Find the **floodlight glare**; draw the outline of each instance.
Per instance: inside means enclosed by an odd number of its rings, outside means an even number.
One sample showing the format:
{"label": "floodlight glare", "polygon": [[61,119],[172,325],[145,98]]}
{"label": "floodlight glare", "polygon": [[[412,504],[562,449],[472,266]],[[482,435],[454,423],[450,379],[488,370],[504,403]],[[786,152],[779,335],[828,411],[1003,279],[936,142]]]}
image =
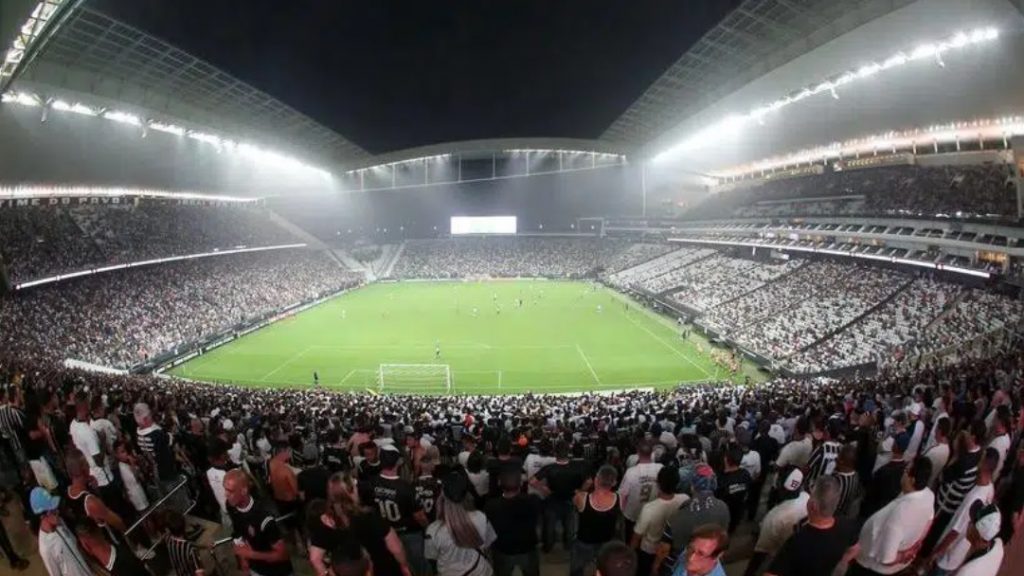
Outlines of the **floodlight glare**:
{"label": "floodlight glare", "polygon": [[39,106],[40,102],[38,98],[31,94],[20,92],[11,92],[2,94],[2,103],[13,103],[32,107]]}
{"label": "floodlight glare", "polygon": [[148,127],[154,130],[179,136],[185,135],[185,129],[179,126],[172,124],[166,124],[158,122],[150,122]]}
{"label": "floodlight glare", "polygon": [[188,131],[188,137],[199,141],[211,144],[217,146],[221,146],[221,139],[214,135],[202,132],[196,131]]}
{"label": "floodlight glare", "polygon": [[108,110],[103,113],[103,117],[109,120],[135,126],[141,126],[141,121],[138,116],[123,112],[112,110]]}
{"label": "floodlight glare", "polygon": [[62,100],[55,100],[50,104],[51,108],[56,110],[89,116],[97,116],[99,112],[91,108],[80,103],[69,104]]}

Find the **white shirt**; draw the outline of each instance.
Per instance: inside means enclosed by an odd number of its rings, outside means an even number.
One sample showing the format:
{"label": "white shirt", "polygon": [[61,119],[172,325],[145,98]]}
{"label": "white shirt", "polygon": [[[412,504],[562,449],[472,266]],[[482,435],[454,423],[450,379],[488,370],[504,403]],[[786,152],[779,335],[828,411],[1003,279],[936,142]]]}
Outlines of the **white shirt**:
{"label": "white shirt", "polygon": [[216,467],[210,467],[206,473],[209,484],[215,498],[219,505],[222,512],[227,513],[226,495],[223,482],[227,472]]}
{"label": "white shirt", "polygon": [[996,576],[1002,563],[1004,555],[1004,548],[1000,538],[995,538],[991,549],[984,555],[964,564],[962,568],[956,573],[956,576]]}
{"label": "white shirt", "polygon": [[755,546],[755,551],[767,553],[771,555],[776,553],[793,533],[796,526],[801,521],[808,516],[807,503],[810,498],[808,493],[801,491],[797,497],[780,503],[773,508],[766,514],[761,523],[760,534]]}
{"label": "white shirt", "polygon": [[937,444],[936,435],[937,425],[940,419],[949,419],[948,414],[944,411],[937,413],[932,420],[932,426],[925,444],[925,449],[926,451]]}
{"label": "white shirt", "polygon": [[680,506],[690,498],[683,494],[676,494],[670,499],[664,499],[659,497],[643,505],[634,529],[634,533],[641,535],[640,549],[649,554],[655,554],[665,529],[665,525],[669,517],[678,510]]}
{"label": "white shirt", "polygon": [[89,465],[90,474],[96,481],[98,486],[105,486],[110,483],[110,476],[106,469],[97,462],[93,455],[102,453],[98,433],[87,423],[81,422],[76,419],[70,425],[70,433],[74,446],[83,453]]}
{"label": "white shirt", "polygon": [[[528,480],[533,478],[542,468],[557,461],[554,457],[547,456],[543,456],[536,454],[528,454],[525,459],[523,469],[526,474]],[[544,497],[543,493],[532,486],[529,486],[528,493],[542,498]]]}
{"label": "white shirt", "polygon": [[[476,564],[477,568],[469,576],[490,576],[493,572],[486,558],[481,558],[479,552],[475,549],[458,547],[447,525],[435,520],[427,527],[424,551],[425,558],[437,561],[438,576],[459,576],[465,574]],[[483,548],[489,547],[497,538],[493,527],[481,511],[470,511],[466,514],[481,536],[483,541]]]}
{"label": "white shirt", "polygon": [[123,462],[118,462],[118,469],[129,500],[135,509],[140,512],[144,511],[149,505],[145,491],[138,481],[130,465]]}
{"label": "white shirt", "polygon": [[802,468],[806,468],[813,448],[813,441],[809,435],[802,440],[790,442],[783,446],[777,459],[777,465],[780,469],[789,465],[793,465]]}
{"label": "white shirt", "polygon": [[994,479],[998,479],[1011,444],[1010,436],[1007,434],[1003,434],[992,439],[988,445],[988,447],[995,448],[999,454],[998,464],[992,476]]}
{"label": "white shirt", "polygon": [[659,463],[648,462],[637,464],[627,469],[620,484],[618,493],[623,502],[623,515],[632,522],[636,522],[642,509],[643,505],[657,497],[656,481],[658,473],[663,465]]}
{"label": "white shirt", "polygon": [[90,425],[93,430],[102,435],[105,447],[108,453],[113,453],[113,446],[118,438],[118,432],[110,420],[103,418],[101,419],[95,419],[91,420]]}
{"label": "white shirt", "polygon": [[91,573],[82,554],[77,546],[75,536],[61,524],[54,532],[47,532],[40,530],[38,537],[39,554],[50,576],[91,576]]}
{"label": "white shirt", "polygon": [[906,568],[910,563],[894,563],[900,551],[910,548],[924,537],[934,516],[935,495],[928,487],[923,490],[902,494],[870,517],[861,529],[859,538],[860,552],[855,560],[864,567],[881,574],[894,574]]}
{"label": "white shirt", "polygon": [[905,453],[910,461],[911,460],[918,455],[924,435],[924,424],[919,418],[913,422],[911,433],[911,438]]}
{"label": "white shirt", "polygon": [[934,487],[938,478],[949,459],[950,453],[950,448],[947,442],[942,444],[936,444],[926,451],[923,455],[932,463],[932,470],[929,482],[929,487]]}
{"label": "white shirt", "polygon": [[755,480],[761,475],[762,465],[760,454],[756,450],[751,450],[745,454],[744,454],[739,465],[743,469],[747,470],[750,475],[752,480]]}
{"label": "white shirt", "polygon": [[966,538],[966,534],[971,521],[970,516],[971,508],[975,501],[980,501],[987,505],[991,503],[994,497],[994,487],[991,483],[985,486],[977,485],[966,494],[962,503],[957,509],[941,537],[940,542],[952,531],[957,531],[957,537],[947,549],[944,554],[937,559],[937,565],[944,570],[953,571],[960,567],[964,562],[970,550],[970,544]]}

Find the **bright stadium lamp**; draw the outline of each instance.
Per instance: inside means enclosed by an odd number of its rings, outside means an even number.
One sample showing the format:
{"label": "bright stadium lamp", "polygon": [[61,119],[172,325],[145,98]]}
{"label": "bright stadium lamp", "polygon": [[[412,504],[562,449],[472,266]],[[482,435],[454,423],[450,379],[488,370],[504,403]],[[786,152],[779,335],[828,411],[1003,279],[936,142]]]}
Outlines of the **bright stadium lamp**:
{"label": "bright stadium lamp", "polygon": [[141,121],[138,116],[129,113],[112,110],[108,110],[103,113],[103,117],[109,120],[120,123],[136,126],[141,126]]}
{"label": "bright stadium lamp", "polygon": [[150,129],[179,136],[185,135],[185,129],[179,126],[172,124],[167,124],[159,122],[151,121],[148,125]]}
{"label": "bright stadium lamp", "polygon": [[97,116],[99,112],[88,106],[78,103],[70,104],[62,100],[54,100],[50,105],[51,108],[59,111],[72,113],[89,116]]}

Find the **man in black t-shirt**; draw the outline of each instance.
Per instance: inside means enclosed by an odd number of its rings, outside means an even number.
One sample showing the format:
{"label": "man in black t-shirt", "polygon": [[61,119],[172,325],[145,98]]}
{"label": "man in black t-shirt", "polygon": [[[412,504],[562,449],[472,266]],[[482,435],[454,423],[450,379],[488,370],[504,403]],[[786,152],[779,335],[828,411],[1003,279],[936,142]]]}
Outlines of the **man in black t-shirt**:
{"label": "man in black t-shirt", "polygon": [[766,572],[764,576],[817,576],[831,573],[840,562],[851,559],[859,536],[856,524],[844,518],[835,518],[835,511],[840,501],[841,493],[839,481],[833,475],[818,478],[807,506],[808,518],[784,544]]}
{"label": "man in black t-shirt", "polygon": [[497,443],[497,458],[493,458],[487,461],[486,468],[489,475],[489,494],[496,495],[501,492],[499,481],[502,475],[507,471],[512,470],[521,472],[523,467],[522,461],[518,458],[511,455],[511,441],[507,436],[499,439]]}
{"label": "man in black t-shirt", "polygon": [[738,445],[732,444],[725,449],[724,460],[724,471],[718,480],[718,489],[716,496],[727,504],[730,512],[729,534],[733,533],[742,519],[745,510],[748,490],[752,481],[748,471],[739,467],[742,456],[742,450]]}
{"label": "man in black t-shirt", "polygon": [[174,454],[174,440],[168,433],[155,423],[149,406],[143,402],[134,406],[133,413],[134,419],[138,427],[136,439],[138,447],[153,469],[158,479],[162,495],[170,494],[166,505],[183,513],[188,505],[187,493],[182,489],[173,491],[181,480]]}
{"label": "man in black t-shirt", "polygon": [[496,574],[511,574],[517,565],[525,576],[539,576],[539,558],[537,547],[536,526],[539,514],[534,500],[521,492],[522,474],[520,470],[505,470],[499,479],[500,496],[491,499],[487,504],[485,510],[487,516],[494,528],[497,538],[491,547],[494,554],[494,566]]}
{"label": "man in black t-shirt", "polygon": [[331,429],[325,435],[325,440],[326,444],[322,453],[322,464],[331,474],[344,471],[351,467],[351,460],[349,452],[341,441],[341,437],[340,432],[336,429]]}
{"label": "man in black t-shirt", "polygon": [[541,469],[530,482],[532,486],[547,496],[544,501],[542,529],[545,553],[550,552],[554,545],[555,527],[559,523],[562,527],[562,540],[564,549],[567,550],[574,537],[572,525],[573,515],[572,499],[576,490],[581,488],[584,483],[584,476],[579,467],[572,464],[569,458],[569,449],[564,441],[559,441],[555,447],[556,462]]}
{"label": "man in black t-shirt", "polygon": [[293,572],[289,554],[274,517],[264,505],[257,503],[250,493],[250,485],[248,476],[240,470],[230,470],[224,478],[224,485],[226,500],[233,528],[234,552],[238,558],[243,572],[250,572],[265,576],[291,576]]}
{"label": "man in black t-shirt", "polygon": [[380,514],[391,526],[399,536],[405,549],[410,566],[415,574],[425,574],[427,566],[424,554],[424,529],[428,523],[426,514],[417,501],[415,491],[411,483],[399,477],[398,471],[402,460],[401,453],[392,445],[384,445],[380,455],[380,474],[368,482],[364,490],[365,502],[374,503]]}
{"label": "man in black t-shirt", "polygon": [[357,467],[357,477],[360,482],[366,482],[377,476],[381,469],[381,465],[379,457],[379,449],[376,443],[371,440],[363,443],[358,447],[362,458]]}
{"label": "man in black t-shirt", "polygon": [[436,512],[435,508],[438,497],[441,493],[442,487],[441,481],[433,474],[438,462],[429,450],[420,461],[420,476],[413,482],[413,486],[417,503],[424,510],[428,523],[434,521],[436,517]]}

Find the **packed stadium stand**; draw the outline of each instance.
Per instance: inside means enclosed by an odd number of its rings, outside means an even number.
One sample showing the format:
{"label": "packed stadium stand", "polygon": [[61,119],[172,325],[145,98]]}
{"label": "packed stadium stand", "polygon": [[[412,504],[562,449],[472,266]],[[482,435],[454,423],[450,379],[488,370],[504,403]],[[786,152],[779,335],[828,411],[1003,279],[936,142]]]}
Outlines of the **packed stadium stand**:
{"label": "packed stadium stand", "polygon": [[[306,12],[274,3],[241,3],[238,9],[126,0],[2,0],[0,29],[0,576],[123,576],[1018,576],[1024,557],[1024,115],[1024,3],[1019,0],[761,0],[625,3],[613,11],[552,6],[516,19],[501,10],[455,8],[435,22],[418,2],[387,11],[371,3],[326,3]],[[213,64],[232,64],[281,99]],[[409,376],[408,388],[385,382],[390,373]]]}

